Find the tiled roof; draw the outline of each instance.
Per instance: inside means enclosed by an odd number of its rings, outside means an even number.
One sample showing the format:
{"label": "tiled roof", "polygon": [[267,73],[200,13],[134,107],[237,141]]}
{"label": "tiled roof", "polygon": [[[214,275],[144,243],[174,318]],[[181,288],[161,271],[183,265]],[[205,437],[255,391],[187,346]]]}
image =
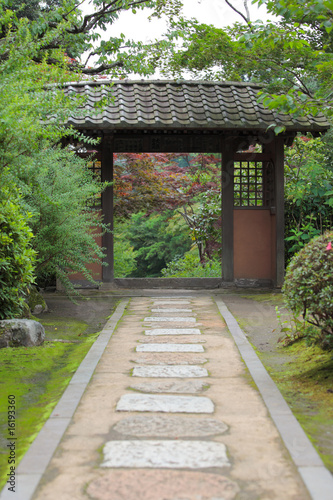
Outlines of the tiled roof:
{"label": "tiled roof", "polygon": [[[268,126],[274,123],[284,125],[287,131],[324,131],[329,128],[329,124],[323,115],[296,118],[285,115],[278,114],[265,108],[257,102],[257,93],[261,87],[256,85],[234,82],[165,81],[134,81],[124,80],[111,82],[104,80],[65,84],[65,92],[84,96],[87,100],[84,109],[79,116],[71,118],[69,123],[78,128],[117,129],[139,128],[150,129],[179,129],[266,130]],[[97,110],[93,106],[104,97],[113,97],[112,102],[109,98],[107,103]]]}

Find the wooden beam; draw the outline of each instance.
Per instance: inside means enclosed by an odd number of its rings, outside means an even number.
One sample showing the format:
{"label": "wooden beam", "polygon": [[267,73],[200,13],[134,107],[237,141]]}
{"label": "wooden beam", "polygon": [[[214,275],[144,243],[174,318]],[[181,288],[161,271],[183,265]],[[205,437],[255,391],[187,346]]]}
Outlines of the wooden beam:
{"label": "wooden beam", "polygon": [[234,161],[237,162],[244,161],[250,161],[248,162],[254,161],[258,161],[256,162],[263,161],[268,161],[271,159],[269,154],[259,153],[236,153],[234,156]]}
{"label": "wooden beam", "polygon": [[[104,233],[102,242],[103,246],[106,250],[106,255],[103,261],[108,265],[102,267],[102,276],[103,282],[111,283],[114,279],[114,254],[113,231],[114,226],[113,223],[113,185],[110,185],[102,194],[102,204],[103,220],[105,224],[108,224],[112,232]],[[106,135],[102,139],[101,164],[101,172],[102,182],[113,182],[113,137]]]}
{"label": "wooden beam", "polygon": [[222,189],[222,280],[225,282],[234,282],[234,226],[233,216],[234,202],[234,157],[235,149],[233,141],[231,139],[225,138],[222,143],[222,179],[221,183]]}
{"label": "wooden beam", "polygon": [[265,145],[265,151],[270,152],[272,161],[274,166],[274,189],[275,207],[271,207],[274,209],[276,224],[276,269],[275,286],[280,288],[283,285],[285,272],[285,256],[284,233],[284,140],[283,136],[275,136],[270,144]]}
{"label": "wooden beam", "polygon": [[284,235],[284,142],[283,137],[277,136],[275,143],[275,156],[274,160],[275,168],[275,190],[276,212],[276,287],[282,287],[285,273],[285,258]]}

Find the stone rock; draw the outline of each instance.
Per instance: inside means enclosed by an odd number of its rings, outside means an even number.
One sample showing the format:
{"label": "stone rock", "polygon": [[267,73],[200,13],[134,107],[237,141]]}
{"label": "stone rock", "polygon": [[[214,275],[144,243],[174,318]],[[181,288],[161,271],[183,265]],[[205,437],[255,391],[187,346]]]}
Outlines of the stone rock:
{"label": "stone rock", "polygon": [[31,346],[37,346],[42,344],[45,339],[45,331],[43,326],[39,323],[37,321],[24,319],[12,319],[10,320],[4,320],[0,321],[0,347]]}
{"label": "stone rock", "polygon": [[230,466],[226,451],[226,447],[223,443],[204,441],[185,441],[179,440],[175,441],[169,440],[164,441],[156,440],[152,441],[136,440],[130,440],[128,441],[110,441],[106,443],[103,450],[104,456],[104,462],[100,465],[103,467],[109,467],[158,468],[163,468],[174,469],[181,468],[198,469],[214,467],[226,467]]}
{"label": "stone rock", "polygon": [[137,469],[121,470],[105,469],[102,474],[88,484],[87,491],[89,498],[96,500],[154,500],[158,499],[169,500],[234,500],[240,491],[240,487],[235,482],[224,476],[207,472],[193,471],[178,471],[170,469],[161,470],[151,469]]}
{"label": "stone rock", "polygon": [[129,436],[142,437],[176,438],[181,437],[205,437],[225,433],[228,429],[227,425],[220,421],[210,418],[192,418],[192,419],[176,416],[151,415],[147,416],[135,415],[121,420],[113,426],[114,430],[121,434]]}
{"label": "stone rock", "polygon": [[196,318],[192,317],[161,317],[152,316],[150,317],[146,317],[144,318],[144,322],[174,322],[179,323],[188,322],[193,323],[191,322],[196,322]]}
{"label": "stone rock", "polygon": [[144,344],[136,347],[136,352],[153,352],[157,353],[164,352],[180,352],[184,353],[193,352],[197,353],[198,352],[204,352],[204,349],[202,345],[195,345],[175,343],[171,344],[164,343],[166,344],[157,343],[159,344]]}
{"label": "stone rock", "polygon": [[0,326],[0,348],[4,348],[9,347],[11,340],[11,334],[10,330],[5,328],[5,327]]}
{"label": "stone rock", "polygon": [[127,411],[150,412],[186,413],[214,413],[214,404],[208,397],[184,396],[156,395],[143,394],[126,394],[120,397],[115,411]]}
{"label": "stone rock", "polygon": [[150,311],[160,313],[191,313],[193,312],[192,309],[188,309],[182,308],[184,309],[178,308],[164,308],[156,307],[158,308],[154,308]]}
{"label": "stone rock", "polygon": [[140,366],[134,367],[132,373],[133,377],[161,378],[178,378],[201,377],[208,377],[208,373],[207,369],[199,366],[193,365],[185,366],[187,365],[159,365],[157,366]]}
{"label": "stone rock", "polygon": [[46,303],[40,292],[38,291],[36,287],[32,287],[29,294],[28,299],[28,304],[29,308],[33,315],[38,315],[49,310]]}
{"label": "stone rock", "polygon": [[143,338],[138,339],[138,343],[153,343],[168,344],[172,343],[177,344],[177,343],[188,344],[204,344],[208,342],[202,337],[193,336],[187,335],[160,335],[158,336],[146,336]]}
{"label": "stone rock", "polygon": [[37,304],[34,308],[32,312],[33,315],[38,315],[42,313],[44,309],[42,305],[41,304]]}
{"label": "stone rock", "polygon": [[205,381],[195,379],[193,380],[168,381],[161,380],[150,382],[144,382],[135,384],[131,384],[130,388],[137,391],[145,393],[171,393],[190,394],[194,394],[199,393],[208,388],[209,384]]}
{"label": "stone rock", "polygon": [[184,353],[180,352],[172,353],[160,352],[158,353],[138,353],[138,357],[131,359],[134,363],[149,365],[190,365],[203,364],[207,362],[208,360],[199,354],[193,353]]}
{"label": "stone rock", "polygon": [[154,306],[167,305],[185,305],[190,304],[190,301],[188,300],[182,300],[174,299],[164,300],[156,299],[153,304]]}
{"label": "stone rock", "polygon": [[201,333],[199,329],[197,328],[171,328],[173,329],[167,328],[155,328],[157,329],[145,330],[145,335],[149,336],[168,335],[200,335]]}

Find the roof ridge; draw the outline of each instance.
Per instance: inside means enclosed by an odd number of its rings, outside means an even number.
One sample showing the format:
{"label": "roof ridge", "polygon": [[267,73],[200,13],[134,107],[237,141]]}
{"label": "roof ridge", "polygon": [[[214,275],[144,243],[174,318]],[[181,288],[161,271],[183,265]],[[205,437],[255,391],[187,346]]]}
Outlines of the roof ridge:
{"label": "roof ridge", "polygon": [[109,84],[113,84],[132,85],[130,84],[153,85],[171,84],[178,85],[191,85],[195,86],[202,85],[206,85],[211,86],[216,85],[230,87],[231,85],[235,86],[244,87],[259,88],[263,88],[263,85],[257,83],[249,82],[229,81],[225,80],[221,81],[216,80],[171,80],[167,79],[159,80],[140,80],[120,79],[116,80],[110,79],[101,79],[99,80],[87,80],[67,82],[62,85],[67,86],[73,85],[78,86],[96,86]]}

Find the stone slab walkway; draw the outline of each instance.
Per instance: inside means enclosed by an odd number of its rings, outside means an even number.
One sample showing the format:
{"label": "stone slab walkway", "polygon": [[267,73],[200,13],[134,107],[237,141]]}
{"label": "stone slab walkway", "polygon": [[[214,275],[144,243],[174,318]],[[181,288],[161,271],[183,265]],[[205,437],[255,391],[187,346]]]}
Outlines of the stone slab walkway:
{"label": "stone slab walkway", "polygon": [[72,382],[43,430],[20,464],[17,495],[8,495],[4,489],[0,499],[29,500],[218,500],[329,500],[333,498],[329,474],[288,411],[271,381],[236,322],[220,299],[205,295],[178,296],[172,293],[172,297],[134,297],[128,302],[122,302],[73,378]]}

